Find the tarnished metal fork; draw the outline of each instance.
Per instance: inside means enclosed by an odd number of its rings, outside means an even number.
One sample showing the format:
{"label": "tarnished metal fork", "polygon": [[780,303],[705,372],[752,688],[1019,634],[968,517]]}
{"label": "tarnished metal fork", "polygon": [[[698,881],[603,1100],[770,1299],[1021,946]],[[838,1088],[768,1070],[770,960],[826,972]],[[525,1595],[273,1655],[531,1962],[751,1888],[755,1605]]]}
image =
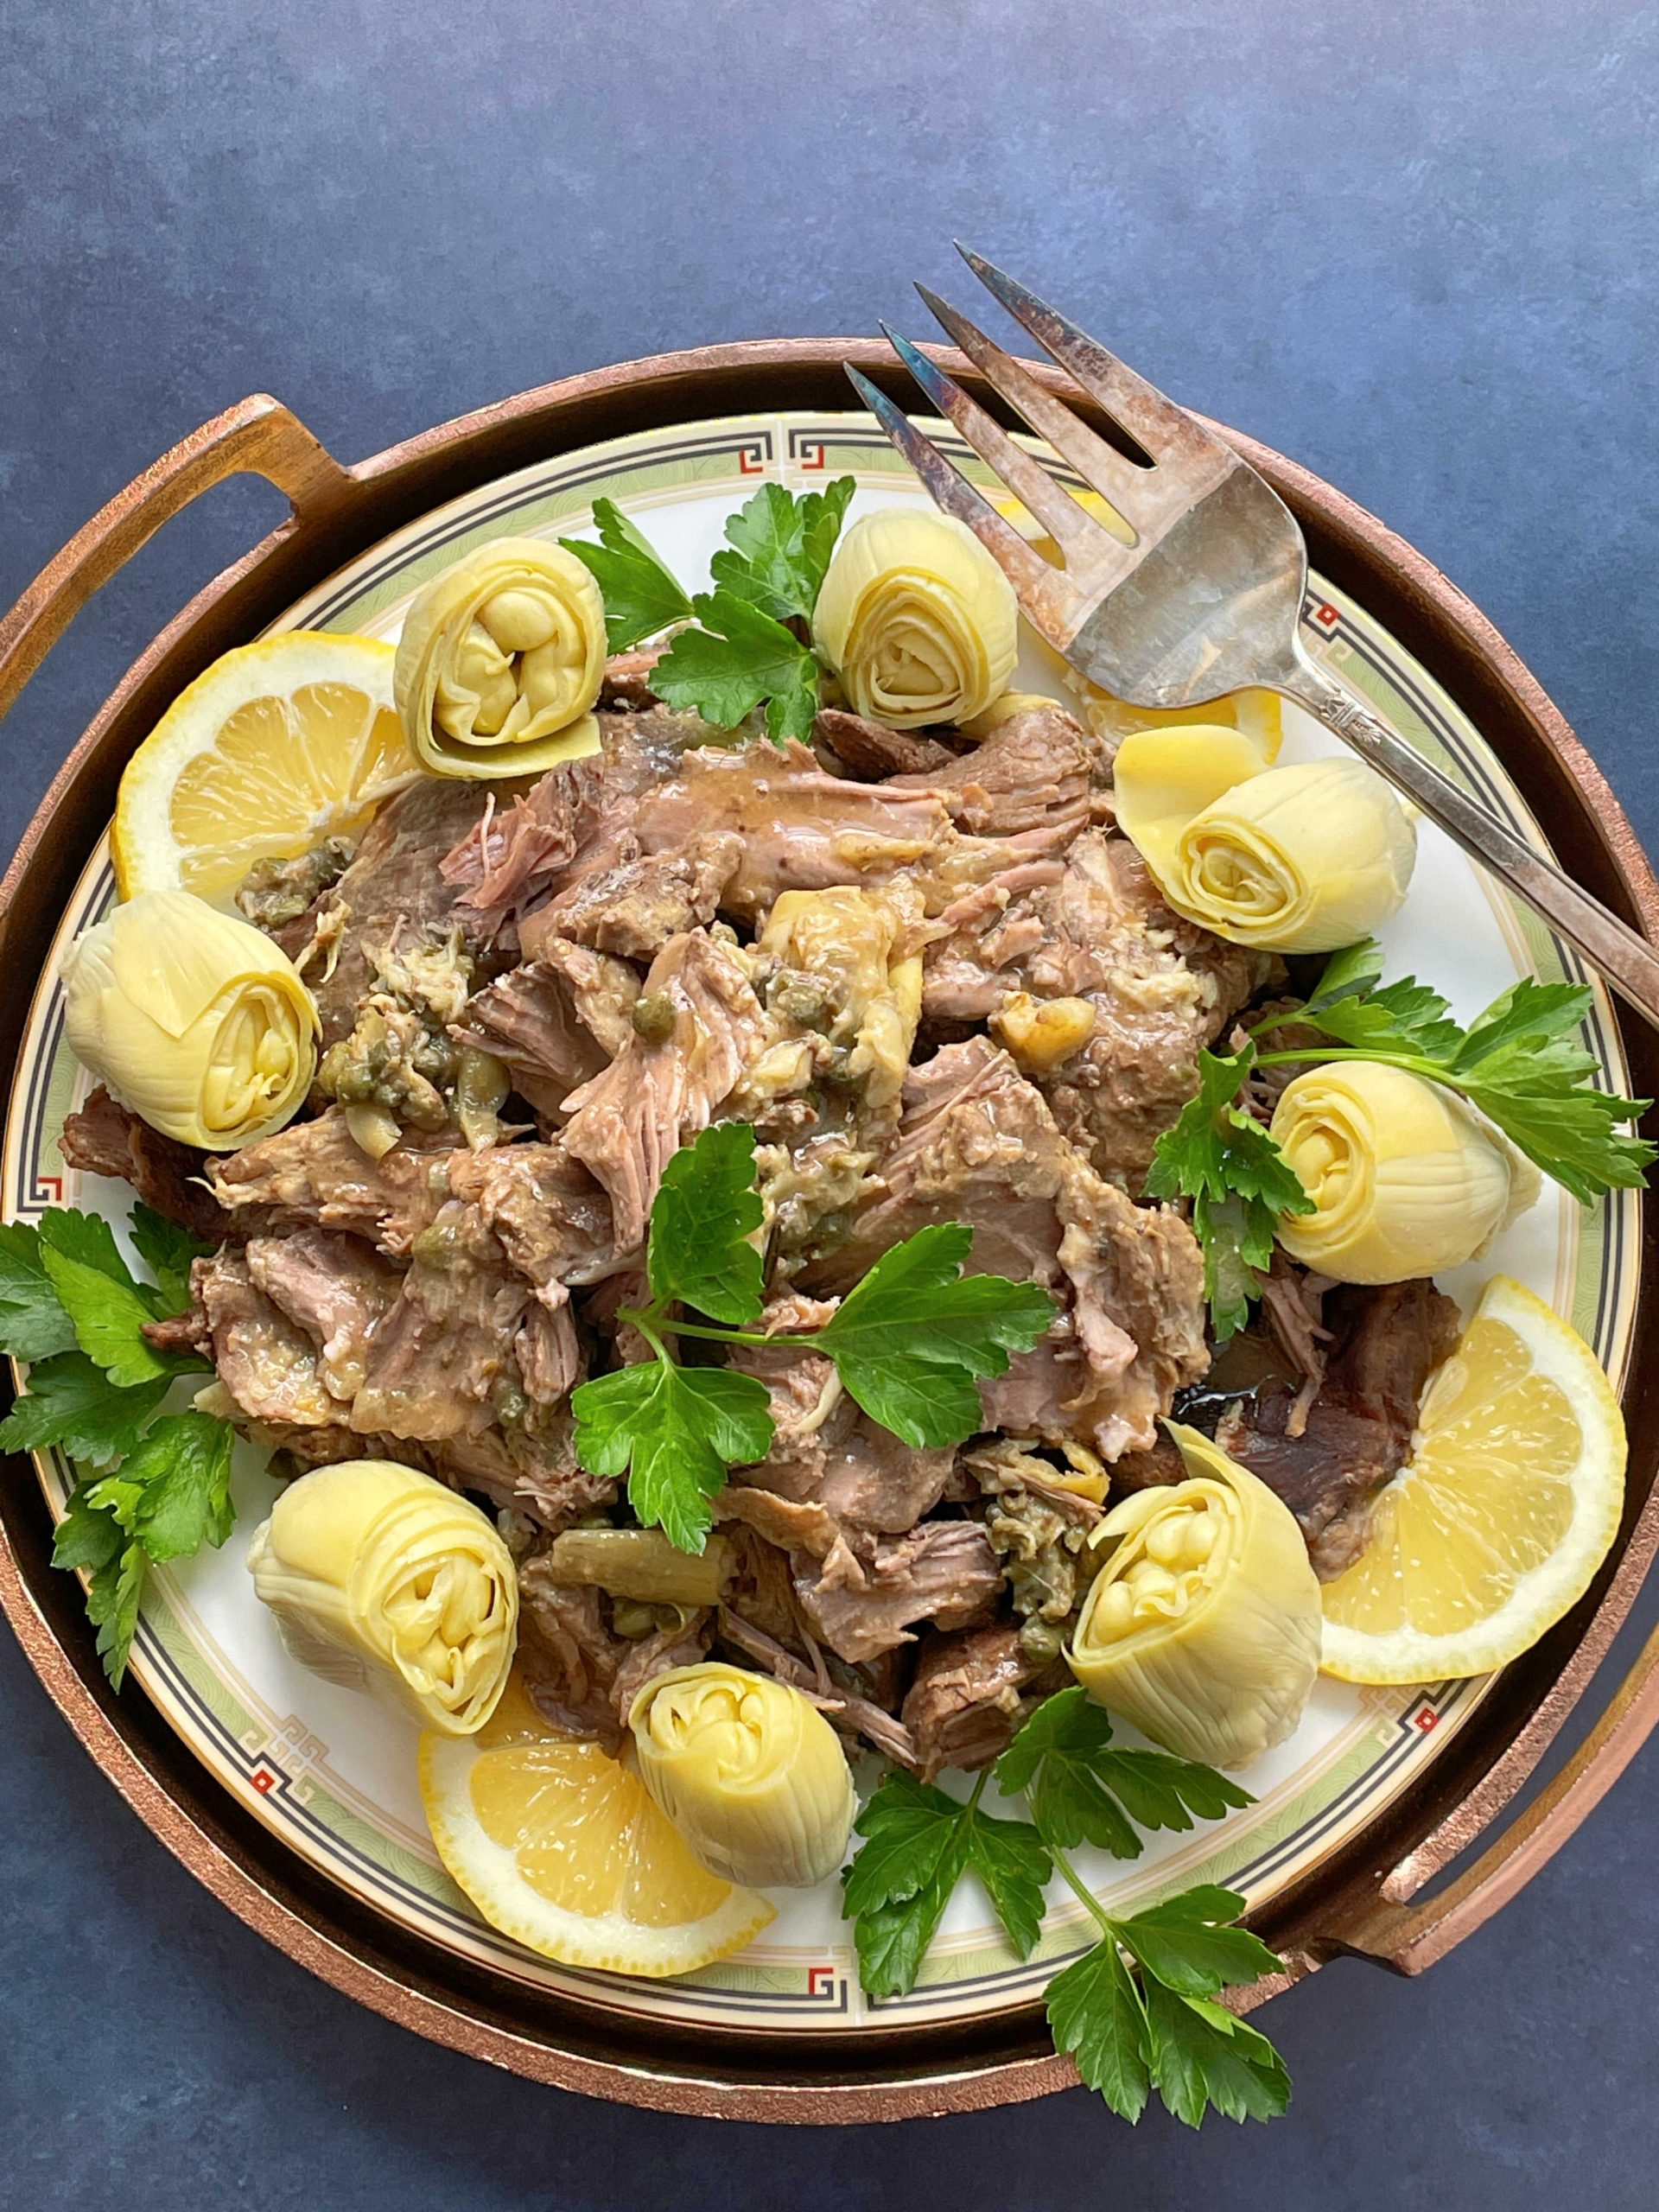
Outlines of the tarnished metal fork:
{"label": "tarnished metal fork", "polygon": [[991,385],[1122,519],[1118,530],[1097,521],[967,392],[906,340],[883,325],[888,340],[931,402],[1042,524],[1062,552],[1063,569],[1046,560],[869,379],[849,365],[852,384],[938,505],[971,528],[1007,575],[1027,620],[1075,669],[1122,700],[1148,709],[1192,709],[1246,685],[1270,688],[1305,705],[1574,945],[1643,1016],[1659,1027],[1659,952],[1434,768],[1308,654],[1299,629],[1306,581],[1306,549],[1298,522],[1261,475],[1221,440],[1070,321],[982,257],[959,247],[974,274],[1147,458],[1144,467],[1109,444],[982,331],[924,286],[917,288],[933,315]]}

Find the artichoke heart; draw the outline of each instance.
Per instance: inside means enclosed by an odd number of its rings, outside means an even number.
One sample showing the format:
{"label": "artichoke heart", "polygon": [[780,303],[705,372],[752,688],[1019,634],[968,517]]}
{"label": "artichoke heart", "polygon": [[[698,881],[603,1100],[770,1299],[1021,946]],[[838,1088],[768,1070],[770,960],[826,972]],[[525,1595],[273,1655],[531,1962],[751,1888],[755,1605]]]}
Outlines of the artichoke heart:
{"label": "artichoke heart", "polygon": [[829,1723],[799,1691],[780,1681],[721,1662],[709,1662],[665,1671],[647,1682],[634,1699],[629,1716],[639,1775],[652,1796],[705,1868],[724,1879],[751,1887],[811,1887],[834,1872],[844,1857],[857,1804],[847,1760]]}
{"label": "artichoke heart", "polygon": [[474,1733],[489,1718],[505,1685],[516,1643],[518,1593],[513,1560],[497,1529],[478,1508],[432,1477],[398,1463],[365,1459],[323,1466],[299,1478],[283,1492],[251,1542],[246,1562],[258,1596],[275,1613],[285,1643],[296,1659],[328,1680],[374,1691],[440,1734]]}
{"label": "artichoke heart", "polygon": [[946,722],[963,723],[982,714],[1005,688],[1017,658],[1017,608],[1012,588],[995,563],[964,524],[937,512],[894,507],[863,517],[843,535],[828,569],[813,616],[813,641],[839,678],[855,711],[899,729]]}
{"label": "artichoke heart", "polygon": [[424,586],[408,610],[394,667],[394,699],[410,747],[425,768],[441,776],[480,779],[541,773],[554,764],[599,750],[599,727],[591,711],[599,692],[607,651],[606,613],[598,585],[584,564],[555,542],[505,537],[478,549]]}
{"label": "artichoke heart", "polygon": [[315,1001],[288,956],[258,929],[182,890],[158,890],[140,894],[77,937],[62,962],[66,1035],[78,1059],[149,1125],[178,1141],[215,1152],[237,1149],[280,1128],[300,1109],[313,1080],[320,1024]]}
{"label": "artichoke heart", "polygon": [[1109,1554],[1085,1597],[1067,1659],[1072,1672],[1094,1699],[1172,1753],[1221,1768],[1243,1767],[1292,1734],[1311,1692],[1321,1656],[1321,1606],[1318,1585],[1295,1518],[1271,1491],[1199,1432],[1170,1422],[1188,1474],[1178,1485],[1149,1487],[1122,1500],[1099,1526],[1093,1546]]}
{"label": "artichoke heart", "polygon": [[1313,1067],[1287,1084],[1274,1109],[1270,1130],[1315,1205],[1308,1215],[1281,1217],[1275,1235],[1292,1258],[1339,1281],[1373,1286],[1433,1274],[1479,1255],[1495,1235],[1534,1203],[1542,1185],[1539,1171],[1496,1128],[1452,1093],[1404,1070],[1377,1062],[1357,1061]]}
{"label": "artichoke heart", "polygon": [[1230,942],[1281,954],[1335,950],[1370,935],[1402,905],[1415,863],[1415,835],[1411,818],[1384,781],[1357,760],[1337,758],[1268,769],[1250,737],[1237,729],[1195,725],[1136,732],[1122,741],[1113,767],[1118,819],[1174,910]]}

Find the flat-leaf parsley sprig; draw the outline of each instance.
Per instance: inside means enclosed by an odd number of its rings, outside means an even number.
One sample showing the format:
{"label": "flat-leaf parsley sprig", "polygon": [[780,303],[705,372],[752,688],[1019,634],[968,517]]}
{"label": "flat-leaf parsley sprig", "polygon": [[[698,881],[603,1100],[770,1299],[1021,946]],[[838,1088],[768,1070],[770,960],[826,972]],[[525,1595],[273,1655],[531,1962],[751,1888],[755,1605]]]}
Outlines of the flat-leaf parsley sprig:
{"label": "flat-leaf parsley sprig", "polygon": [[712,557],[710,592],[689,596],[643,534],[608,499],[595,501],[594,512],[601,543],[561,540],[593,573],[606,602],[608,645],[613,652],[626,650],[677,623],[686,622],[654,666],[652,688],[671,707],[696,714],[721,728],[734,728],[763,706],[767,734],[775,741],[808,737],[819,706],[822,670],[804,637],[855,483],[846,476],[817,491],[794,495],[775,483],[764,486],[726,523],[727,544]]}
{"label": "flat-leaf parsley sprig", "polygon": [[1275,1007],[1233,1055],[1199,1054],[1199,1092],[1157,1144],[1147,1185],[1153,1196],[1191,1198],[1195,1230],[1205,1250],[1207,1292],[1218,1338],[1242,1325],[1268,1263],[1277,1216],[1312,1210],[1300,1184],[1265,1126],[1236,1102],[1255,1069],[1359,1059],[1379,1060],[1459,1093],[1577,1199],[1587,1204],[1611,1188],[1640,1186],[1656,1148],[1628,1128],[1653,1102],[1616,1096],[1596,1087],[1597,1062],[1576,1037],[1592,1004],[1588,987],[1522,979],[1501,994],[1466,1029],[1452,1018],[1447,1001],[1413,976],[1382,985],[1382,955],[1373,939],[1334,955],[1306,1001]]}
{"label": "flat-leaf parsley sprig", "polygon": [[[1203,1884],[1123,1919],[1106,1913],[1066,1854],[1084,1841],[1126,1859],[1141,1853],[1141,1828],[1180,1830],[1252,1802],[1247,1791],[1211,1769],[1163,1754],[1113,1748],[1109,1718],[1077,1688],[1045,1700],[964,1802],[897,1770],[880,1783],[855,1823],[865,1843],[842,1876],[865,1990],[879,1999],[912,1988],[950,1895],[964,1872],[977,1875],[1017,1955],[1029,1957],[1040,1931],[1046,1884],[1057,1872],[1077,1896],[1099,1932],[1097,1941],[1050,1981],[1046,2006],[1057,2048],[1075,2058],[1081,2078],[1123,2118],[1137,2120],[1154,2089],[1174,2116],[1194,2127],[1211,2107],[1236,2120],[1271,2118],[1287,2107],[1291,2083],[1272,2044],[1217,2002],[1224,1990],[1283,1969],[1279,1957],[1236,1922],[1245,1900],[1222,1887]],[[1029,1821],[988,1813],[982,1800],[992,1775],[1004,1795],[1027,1796]]]}
{"label": "flat-leaf parsley sprig", "polygon": [[190,1262],[210,1249],[140,1202],[131,1222],[133,1241],[156,1281],[144,1283],[126,1266],[107,1222],[74,1209],[50,1209],[35,1224],[0,1224],[0,1349],[30,1363],[27,1387],[0,1427],[0,1447],[24,1453],[57,1445],[83,1470],[54,1538],[54,1564],[89,1573],[87,1603],[106,1673],[118,1689],[124,1677],[149,1566],[225,1542],[234,1520],[228,1484],[233,1436],[229,1424],[196,1410],[159,1415],[161,1403],[177,1376],[212,1370],[197,1355],[156,1350],[143,1334],[144,1325],[188,1310]]}
{"label": "flat-leaf parsley sprig", "polygon": [[[1053,1321],[1054,1300],[1039,1286],[963,1273],[973,1233],[960,1224],[931,1224],[880,1258],[820,1330],[770,1335],[750,1327],[764,1306],[764,1266],[756,1241],[764,1219],[755,1180],[753,1128],[738,1122],[714,1125],[670,1160],[652,1211],[645,1263],[652,1303],[618,1313],[650,1346],[651,1358],[582,1383],[572,1395],[577,1457],[590,1471],[615,1478],[627,1472],[630,1503],[641,1522],[659,1525],[678,1548],[701,1551],[729,1466],[763,1459],[774,1434],[766,1387],[757,1377],[720,1366],[680,1366],[669,1345],[673,1337],[816,1351],[832,1361],[843,1389],[873,1418],[915,1447],[952,1446],[983,1426],[977,1381],[1006,1373],[1011,1356],[1032,1347]],[[688,1321],[683,1307],[708,1318]]]}

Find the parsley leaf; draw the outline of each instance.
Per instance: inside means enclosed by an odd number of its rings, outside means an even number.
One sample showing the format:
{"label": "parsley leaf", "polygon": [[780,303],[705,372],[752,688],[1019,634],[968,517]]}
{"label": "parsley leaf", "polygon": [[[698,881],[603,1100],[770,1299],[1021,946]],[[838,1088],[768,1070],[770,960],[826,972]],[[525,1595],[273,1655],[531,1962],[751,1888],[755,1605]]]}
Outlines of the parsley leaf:
{"label": "parsley leaf", "polygon": [[64,1517],[54,1532],[52,1564],[61,1569],[86,1568],[92,1573],[109,1566],[124,1548],[124,1530],[107,1505],[94,1504],[90,1495],[99,1485],[96,1477],[81,1480],[68,1499]]}
{"label": "parsley leaf", "polygon": [[1190,1830],[1195,1816],[1210,1819],[1253,1802],[1249,1792],[1212,1769],[1164,1753],[1111,1749],[1112,1728],[1106,1713],[1078,1686],[1057,1693],[1039,1705],[995,1765],[997,1786],[1008,1795],[1028,1792],[1038,1828],[1046,1844],[1063,1850],[1087,1841],[1126,1859],[1140,1856],[1144,1846],[1132,1821],[1147,1829]]}
{"label": "parsley leaf", "polygon": [[961,1224],[942,1223],[927,1226],[883,1255],[810,1341],[834,1360],[844,1387],[867,1413],[915,1447],[944,1446],[961,1441],[983,1424],[976,1380],[1006,1373],[1012,1353],[1029,1350],[1051,1325],[1055,1310],[1052,1296],[1037,1285],[1014,1283],[998,1276],[961,1274],[972,1243],[972,1230]]}
{"label": "parsley leaf", "polygon": [[810,649],[770,614],[724,588],[696,597],[692,607],[702,627],[681,631],[652,671],[652,688],[670,706],[697,714],[721,728],[734,729],[764,701],[767,734],[775,741],[809,737],[819,703],[819,666]]}
{"label": "parsley leaf", "polygon": [[913,1985],[955,1884],[969,1868],[977,1873],[1019,1956],[1027,1956],[1038,1938],[1052,1860],[1031,1824],[988,1815],[978,1806],[982,1780],[965,1802],[897,1769],[885,1776],[854,1824],[866,1842],[842,1874],[845,1910],[852,1916],[862,1986],[874,1996],[901,1995]]}
{"label": "parsley leaf", "polygon": [[1028,1956],[1039,1938],[1045,1906],[1044,1889],[1052,1872],[1052,1860],[1037,1828],[1030,1823],[988,1815],[976,1807],[968,1827],[969,1864],[979,1878],[1015,1951],[1022,1958]]}
{"label": "parsley leaf", "polygon": [[[629,1497],[642,1521],[658,1524],[681,1547],[701,1551],[726,1466],[763,1459],[773,1434],[766,1389],[756,1378],[729,1369],[677,1366],[664,1339],[679,1336],[819,1351],[832,1360],[849,1394],[871,1415],[912,1446],[943,1446],[960,1440],[983,1426],[977,1378],[1005,1373],[1012,1352],[1029,1348],[1051,1324],[1054,1303],[1045,1290],[991,1275],[962,1276],[973,1231],[957,1224],[934,1224],[885,1254],[819,1332],[764,1338],[740,1326],[759,1314],[764,1292],[763,1261],[750,1240],[764,1222],[764,1206],[754,1187],[754,1137],[747,1123],[719,1123],[703,1131],[669,1162],[652,1206],[646,1256],[652,1304],[620,1313],[645,1333],[655,1359],[581,1384],[573,1395],[577,1458],[592,1472],[615,1478],[629,1469]],[[677,1302],[713,1317],[712,1324],[669,1318]]]}
{"label": "parsley leaf", "polygon": [[0,1224],[0,1349],[25,1360],[39,1360],[72,1349],[76,1342],[73,1325],[54,1291],[41,1255],[39,1230],[32,1224]]}
{"label": "parsley leaf", "polygon": [[187,1311],[191,1305],[190,1273],[194,1260],[208,1255],[214,1249],[140,1200],[134,1205],[130,1230],[137,1250],[156,1279],[162,1302],[160,1312],[168,1315]]}
{"label": "parsley leaf", "polygon": [[1193,1202],[1193,1226],[1205,1255],[1206,1293],[1217,1339],[1223,1340],[1243,1325],[1269,1261],[1278,1216],[1311,1212],[1314,1205],[1266,1128],[1233,1102],[1255,1064],[1256,1046],[1249,1041],[1231,1057],[1199,1052],[1199,1090],[1173,1127],[1160,1136],[1146,1183],[1153,1197],[1188,1196]]}
{"label": "parsley leaf", "polygon": [[592,513],[601,540],[598,546],[580,540],[562,538],[559,543],[586,566],[597,582],[605,604],[608,649],[613,654],[623,652],[692,614],[691,601],[643,534],[610,499],[596,499]]}
{"label": "parsley leaf", "polygon": [[1291,2098],[1291,2083],[1282,2059],[1267,2038],[1217,2003],[1183,1997],[1153,1979],[1145,1986],[1151,2076],[1166,2107],[1176,2119],[1196,2129],[1211,2105],[1233,2120],[1271,2119],[1283,2113]]}
{"label": "parsley leaf", "polygon": [[760,1313],[763,1301],[764,1265],[761,1253],[752,1239],[764,1222],[764,1205],[755,1186],[754,1133],[749,1123],[729,1122],[711,1126],[669,1160],[651,1213],[647,1267],[651,1291],[664,1304],[677,1300],[732,1326],[741,1326]]}
{"label": "parsley leaf", "polygon": [[1046,2014],[1057,2050],[1073,2057],[1084,2084],[1099,2093],[1110,2109],[1132,2123],[1138,2120],[1148,2100],[1150,2083],[1147,2055],[1149,2043],[1146,2008],[1138,1986],[1122,1961],[1115,1938],[1096,1945],[1050,1980],[1046,1994]]}
{"label": "parsley leaf", "polygon": [[887,1774],[855,1820],[855,1829],[868,1840],[842,1874],[845,1911],[853,1918],[861,1984],[873,1997],[899,1995],[912,1988],[946,1905],[968,1859],[963,1804],[899,1770]]}
{"label": "parsley leaf", "polygon": [[24,1453],[57,1444],[73,1459],[102,1467],[133,1450],[144,1427],[164,1397],[172,1377],[165,1373],[133,1386],[118,1386],[83,1353],[72,1351],[35,1363],[29,1370],[27,1393],[17,1397],[0,1428],[0,1447]]}
{"label": "parsley leaf", "polygon": [[842,477],[817,491],[795,496],[776,483],[765,484],[726,524],[725,534],[732,549],[717,551],[709,565],[715,586],[752,603],[779,620],[811,617],[855,483],[852,477]]}
{"label": "parsley leaf", "polygon": [[145,1322],[188,1307],[191,1261],[209,1249],[141,1203],[131,1221],[134,1243],[158,1280],[154,1287],[137,1281],[122,1256],[108,1222],[74,1209],[49,1209],[35,1228],[0,1230],[0,1342],[30,1362],[27,1387],[0,1426],[0,1447],[25,1452],[57,1446],[79,1463],[100,1470],[77,1484],[54,1538],[54,1564],[89,1573],[87,1607],[110,1681],[118,1688],[124,1678],[148,1566],[226,1541],[234,1518],[228,1484],[233,1437],[230,1425],[196,1410],[155,1417],[175,1376],[207,1367],[195,1357],[156,1352],[142,1337]]}
{"label": "parsley leaf", "polygon": [[155,1290],[137,1285],[118,1251],[111,1225],[100,1217],[67,1209],[52,1211],[41,1217],[40,1255],[45,1272],[73,1325],[80,1349],[122,1387],[141,1383],[175,1371],[142,1338],[142,1325],[156,1318],[162,1303]]}
{"label": "parsley leaf", "polygon": [[195,1553],[204,1542],[218,1547],[229,1536],[235,1519],[229,1486],[233,1434],[227,1423],[193,1409],[158,1419],[122,1464],[117,1480],[137,1489],[130,1524],[151,1560],[159,1562]]}
{"label": "parsley leaf", "polygon": [[1229,1984],[1248,1984],[1278,1969],[1279,1960],[1255,1936],[1233,1923],[1244,1909],[1243,1897],[1212,1885],[1199,1885],[1118,1923],[1122,1938],[1147,1974],[1185,1996],[1211,1998]]}
{"label": "parsley leaf", "polygon": [[572,1394],[577,1458],[590,1471],[614,1478],[628,1472],[628,1498],[641,1524],[659,1525],[677,1548],[701,1553],[712,1522],[711,1502],[724,1485],[729,1465],[760,1461],[770,1447],[773,1429],[766,1387],[755,1377],[722,1368],[683,1368],[662,1357],[584,1382]]}
{"label": "parsley leaf", "polygon": [[112,1688],[118,1690],[124,1680],[131,1643],[136,1632],[148,1560],[142,1545],[132,1541],[92,1573],[87,1592],[87,1615],[98,1630],[97,1647]]}
{"label": "parsley leaf", "polygon": [[[1044,1701],[995,1766],[999,1787],[1032,1791],[1036,1825],[988,1815],[979,1804],[988,1777],[982,1772],[965,1802],[899,1770],[887,1774],[855,1822],[864,1845],[841,1877],[865,1987],[874,1997],[898,1995],[913,1986],[956,1882],[969,1869],[978,1873],[1016,1950],[1027,1956],[1040,1930],[1046,1882],[1057,1863],[1079,1895],[1090,1894],[1065,1858],[1060,1830],[1076,1828],[1069,1841],[1104,1840],[1115,1850],[1126,1821],[1104,1793],[1084,1788],[1087,1778],[1132,1793],[1113,1777],[1134,1773],[1143,1824],[1181,1828],[1249,1798],[1225,1777],[1183,1760],[1112,1751],[1107,1719],[1077,1689]],[[1081,2079],[1125,2119],[1137,2120],[1155,2087],[1173,2115],[1195,2126],[1210,2105],[1235,2119],[1272,2117],[1288,2102],[1289,2078],[1271,2044],[1212,2000],[1224,1987],[1279,1971],[1282,1962],[1249,1932],[1233,1924],[1244,1903],[1235,1892],[1203,1884],[1119,1921],[1090,1904],[1103,1938],[1051,1980],[1046,2005],[1056,2049],[1074,2057]],[[1128,1857],[1141,1848],[1131,1834]]]}
{"label": "parsley leaf", "polygon": [[1368,938],[1333,955],[1326,963],[1313,994],[1305,1003],[1304,1012],[1312,1014],[1343,998],[1366,993],[1381,980],[1385,959],[1379,942]]}

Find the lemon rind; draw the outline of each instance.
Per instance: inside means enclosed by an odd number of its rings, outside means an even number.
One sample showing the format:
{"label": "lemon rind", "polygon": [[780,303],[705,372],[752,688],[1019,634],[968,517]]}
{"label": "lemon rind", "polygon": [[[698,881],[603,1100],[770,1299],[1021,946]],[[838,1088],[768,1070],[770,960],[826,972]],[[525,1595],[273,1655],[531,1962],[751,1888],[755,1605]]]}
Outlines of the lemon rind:
{"label": "lemon rind", "polygon": [[429,1732],[422,1735],[419,1754],[420,1786],[435,1846],[447,1871],[492,1927],[537,1954],[565,1966],[663,1980],[699,1969],[741,1948],[776,1917],[775,1908],[759,1892],[735,1887],[715,1912],[675,1928],[646,1928],[615,1914],[578,1916],[543,1898],[525,1883],[510,1851],[487,1836],[471,1809],[467,1780],[478,1747],[472,1738],[441,1738]]}

